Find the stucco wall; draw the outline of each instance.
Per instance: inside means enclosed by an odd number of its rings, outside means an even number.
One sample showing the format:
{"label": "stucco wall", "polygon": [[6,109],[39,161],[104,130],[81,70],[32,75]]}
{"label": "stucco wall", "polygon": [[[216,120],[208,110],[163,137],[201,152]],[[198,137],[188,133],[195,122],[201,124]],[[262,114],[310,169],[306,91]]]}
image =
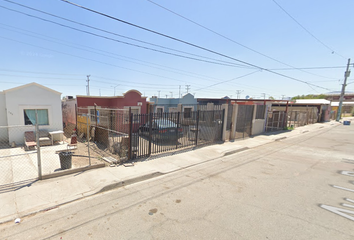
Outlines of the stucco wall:
{"label": "stucco wall", "polygon": [[254,119],[253,122],[252,129],[252,133],[250,134],[255,135],[256,135],[264,133],[265,125],[265,120],[263,119]]}
{"label": "stucco wall", "polygon": [[[5,91],[6,104],[7,112],[7,120],[9,128],[9,142],[16,142],[16,144],[24,144],[24,132],[29,130],[33,130],[33,126],[24,126],[24,109],[48,109],[48,115],[49,125],[40,126],[40,129],[45,129],[49,131],[63,130],[62,123],[61,94],[41,87],[36,85],[28,85],[20,88],[11,90]],[[21,127],[10,127],[12,126],[23,126]]]}
{"label": "stucco wall", "polygon": [[189,107],[187,106],[193,107],[193,111],[196,111],[197,109],[198,102],[197,101],[192,94],[188,93],[181,98],[151,98],[150,101],[154,102],[154,112],[156,112],[156,108],[158,107],[162,107],[164,108],[164,112],[169,112],[170,108],[177,108],[178,106],[178,104],[182,104],[182,106],[184,106]]}
{"label": "stucco wall", "polygon": [[[123,109],[130,106],[130,107],[139,106],[141,110],[140,111],[141,114],[145,114],[147,113],[146,102],[146,97],[142,97],[140,93],[134,90],[130,90],[122,96],[110,97],[95,97],[77,96],[77,107],[81,107],[94,106],[95,103],[98,107],[105,108],[116,108]],[[139,101],[141,104],[137,105]]]}
{"label": "stucco wall", "polygon": [[8,141],[8,131],[6,126],[7,126],[6,108],[6,105],[5,96],[3,92],[0,92],[0,142],[3,141]]}

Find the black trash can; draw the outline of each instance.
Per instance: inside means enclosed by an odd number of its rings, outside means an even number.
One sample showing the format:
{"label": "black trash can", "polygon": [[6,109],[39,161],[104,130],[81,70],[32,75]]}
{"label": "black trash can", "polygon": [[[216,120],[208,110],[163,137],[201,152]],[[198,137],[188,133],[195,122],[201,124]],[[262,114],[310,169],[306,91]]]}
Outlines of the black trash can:
{"label": "black trash can", "polygon": [[61,168],[62,170],[66,169],[70,169],[72,166],[72,158],[73,152],[60,152],[59,155]]}

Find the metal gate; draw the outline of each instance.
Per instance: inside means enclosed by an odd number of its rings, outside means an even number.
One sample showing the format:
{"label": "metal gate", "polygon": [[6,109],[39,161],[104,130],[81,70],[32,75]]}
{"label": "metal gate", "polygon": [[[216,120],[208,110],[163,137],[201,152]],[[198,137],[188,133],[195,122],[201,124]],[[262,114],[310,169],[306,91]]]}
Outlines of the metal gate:
{"label": "metal gate", "polygon": [[286,118],[286,112],[284,111],[273,111],[268,113],[267,123],[266,128],[266,132],[276,131],[283,130],[287,123]]}
{"label": "metal gate", "polygon": [[236,127],[236,131],[235,138],[245,138],[251,136],[252,128],[252,123],[254,107],[253,105],[238,105],[238,109]]}
{"label": "metal gate", "polygon": [[232,123],[233,109],[233,105],[228,105],[227,118],[227,122],[226,129],[227,131],[231,129],[232,127]]}
{"label": "metal gate", "polygon": [[131,114],[130,117],[129,149],[128,158],[131,159],[146,157],[154,154],[176,150],[206,144],[211,144],[222,140],[222,136],[223,110],[217,110],[213,111],[193,111],[183,112],[161,113],[139,114]]}

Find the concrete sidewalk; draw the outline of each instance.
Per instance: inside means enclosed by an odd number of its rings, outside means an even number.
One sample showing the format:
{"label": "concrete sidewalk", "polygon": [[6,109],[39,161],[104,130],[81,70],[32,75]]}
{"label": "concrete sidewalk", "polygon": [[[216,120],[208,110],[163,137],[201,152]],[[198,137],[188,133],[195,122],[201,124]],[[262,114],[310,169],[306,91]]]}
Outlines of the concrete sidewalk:
{"label": "concrete sidewalk", "polygon": [[[334,121],[326,123],[319,123],[298,128],[292,131],[284,131],[271,134],[261,135],[243,140],[239,140],[232,142],[227,142],[223,144],[213,145],[163,157],[159,157],[148,160],[142,162],[138,162],[131,166],[108,167],[91,170],[61,177],[40,181],[35,181],[19,187],[15,190],[0,190],[0,224],[40,212],[45,211],[76,200],[118,187],[166,174],[222,157],[262,145],[287,138],[299,136],[308,132],[314,132],[334,127],[342,124]],[[354,118],[349,118],[345,120],[352,120],[353,122]]]}

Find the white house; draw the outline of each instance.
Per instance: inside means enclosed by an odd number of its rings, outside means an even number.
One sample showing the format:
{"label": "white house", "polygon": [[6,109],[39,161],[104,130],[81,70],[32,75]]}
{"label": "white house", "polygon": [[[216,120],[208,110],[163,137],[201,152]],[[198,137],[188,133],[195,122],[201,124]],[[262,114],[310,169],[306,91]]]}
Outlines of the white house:
{"label": "white house", "polygon": [[44,129],[50,131],[63,130],[62,122],[61,93],[36,83],[31,83],[0,92],[0,141],[7,141],[10,143],[14,142],[17,144],[24,144],[24,131],[34,131],[33,125],[36,123],[35,110],[37,110],[38,120],[38,124],[40,125],[40,129]]}

